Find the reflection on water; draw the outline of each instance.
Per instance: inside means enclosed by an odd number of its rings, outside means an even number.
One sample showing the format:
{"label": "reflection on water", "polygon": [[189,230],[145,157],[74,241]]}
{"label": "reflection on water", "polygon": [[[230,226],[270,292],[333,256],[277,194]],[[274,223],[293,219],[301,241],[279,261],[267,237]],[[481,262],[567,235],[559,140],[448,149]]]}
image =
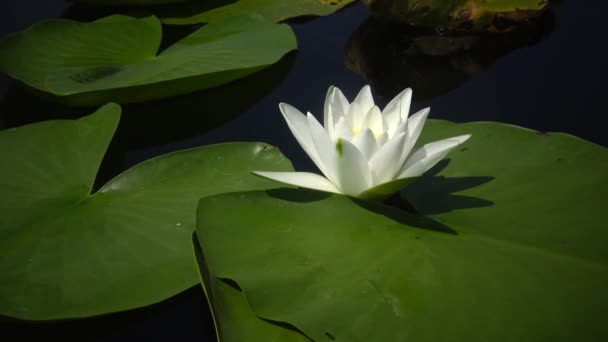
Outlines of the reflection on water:
{"label": "reflection on water", "polygon": [[406,25],[385,22],[372,18],[367,19],[351,36],[345,50],[345,62],[348,68],[362,75],[382,98],[391,98],[405,88],[410,87],[416,90],[417,101],[437,96],[448,92],[489,67],[512,50],[533,45],[545,38],[552,32],[554,25],[554,16],[552,12],[548,12],[529,25],[527,30],[520,32],[493,34],[456,34],[448,35],[426,30],[418,30]]}

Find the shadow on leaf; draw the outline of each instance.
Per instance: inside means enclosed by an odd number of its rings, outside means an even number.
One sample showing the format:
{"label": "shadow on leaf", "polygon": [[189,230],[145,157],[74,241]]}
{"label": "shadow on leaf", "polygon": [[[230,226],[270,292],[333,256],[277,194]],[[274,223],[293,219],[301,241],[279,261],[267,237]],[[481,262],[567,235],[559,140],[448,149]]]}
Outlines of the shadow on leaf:
{"label": "shadow on leaf", "polygon": [[450,163],[450,159],[445,159],[439,163],[425,174],[402,191],[402,198],[405,197],[407,202],[421,215],[432,215],[462,209],[477,208],[491,206],[495,203],[485,199],[470,196],[455,194],[454,193],[480,186],[493,180],[495,177],[487,176],[453,177],[448,177],[437,175]]}
{"label": "shadow on leaf", "polygon": [[352,198],[352,201],[359,206],[367,210],[391,219],[399,223],[423,229],[428,230],[456,235],[458,234],[456,231],[443,224],[426,217],[402,210],[396,207],[384,204],[361,200]]}
{"label": "shadow on leaf", "polygon": [[291,202],[303,203],[320,201],[328,198],[332,196],[332,194],[324,192],[304,189],[280,188],[278,189],[272,189],[266,191],[269,196],[275,198]]}
{"label": "shadow on leaf", "polygon": [[[458,234],[454,230],[442,224],[431,219],[381,203],[368,201],[344,196],[350,200],[356,205],[367,211],[376,213],[391,219],[401,224],[417,227],[423,229],[452,234]],[[321,201],[329,198],[333,196],[342,196],[323,192],[304,189],[298,189],[283,188],[279,189],[274,189],[265,191],[269,196],[286,201],[298,203],[307,203]]]}

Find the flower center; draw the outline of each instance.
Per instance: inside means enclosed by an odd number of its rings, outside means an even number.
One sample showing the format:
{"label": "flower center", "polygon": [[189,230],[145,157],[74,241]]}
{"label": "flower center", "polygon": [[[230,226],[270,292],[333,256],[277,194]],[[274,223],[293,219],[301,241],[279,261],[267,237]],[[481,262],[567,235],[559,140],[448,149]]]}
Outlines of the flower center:
{"label": "flower center", "polygon": [[375,138],[377,139],[385,132],[379,131],[379,132],[370,127],[353,127],[352,130],[354,136],[358,135],[360,132],[366,128],[370,128]]}

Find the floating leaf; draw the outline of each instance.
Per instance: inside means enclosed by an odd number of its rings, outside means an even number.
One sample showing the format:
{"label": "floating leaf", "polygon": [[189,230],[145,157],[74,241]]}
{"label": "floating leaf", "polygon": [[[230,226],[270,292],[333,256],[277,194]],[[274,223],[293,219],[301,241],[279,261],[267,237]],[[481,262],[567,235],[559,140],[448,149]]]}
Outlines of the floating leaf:
{"label": "floating leaf", "polygon": [[181,25],[216,21],[234,15],[253,12],[258,13],[272,21],[282,21],[289,18],[312,15],[328,15],[354,1],[355,0],[292,0],[288,1],[282,0],[236,0],[238,1],[228,3],[224,0],[221,5],[217,7],[211,7],[204,1],[186,3],[186,4],[163,9],[160,14],[163,23]]}
{"label": "floating leaf", "polygon": [[202,250],[199,244],[195,242],[195,250],[201,274],[201,282],[211,310],[218,339],[224,342],[259,341],[278,342],[298,342],[311,341],[296,330],[288,326],[261,319],[255,315],[248,304],[245,296],[239,288],[234,285],[216,278],[209,270]]}
{"label": "floating leaf", "polygon": [[[446,121],[434,121],[422,138],[420,143],[426,143],[445,134],[470,133],[474,138],[459,150],[454,151],[447,166],[435,176],[421,178],[404,191],[408,199],[420,212],[448,225],[461,233],[482,235],[503,241],[529,247],[540,247],[558,255],[569,256],[605,265],[608,261],[608,231],[598,214],[608,190],[608,149],[567,134],[559,133],[544,133],[503,124],[487,123],[456,124]],[[481,186],[469,187],[467,176],[490,176],[494,179]],[[496,204],[479,208],[470,199],[486,199]]]}
{"label": "floating leaf", "polygon": [[194,0],[70,0],[75,3],[92,4],[98,5],[125,6],[145,6],[163,4],[172,4],[183,3]]}
{"label": "floating leaf", "polygon": [[236,281],[258,317],[291,324],[316,341],[490,341],[494,340],[559,341],[605,341],[608,337],[605,319],[608,315],[608,250],[606,246],[608,233],[600,213],[604,205],[603,197],[608,191],[608,150],[570,135],[554,134],[545,135],[513,126],[493,123],[456,124],[431,120],[423,132],[423,141],[472,132],[473,137],[443,163],[444,170],[423,177],[404,190],[414,205],[443,224],[412,216],[394,208],[353,200],[347,197],[295,190],[279,190],[233,193],[203,198],[199,203],[197,231],[211,271],[219,278]]}
{"label": "floating leaf", "polygon": [[286,53],[296,47],[295,36],[288,26],[276,24],[254,15],[231,17],[205,26],[156,55],[161,39],[161,24],[155,16],[141,19],[115,15],[88,24],[64,19],[50,20],[33,26],[23,32],[11,35],[0,41],[0,71],[42,92],[52,95],[55,99],[73,105],[96,105],[111,101],[123,103],[162,98],[220,85],[245,76],[276,62]]}
{"label": "floating leaf", "polygon": [[75,121],[47,121],[0,132],[0,159],[3,166],[0,170],[0,248],[2,255],[0,262],[0,314],[25,319],[42,320],[83,317],[133,308],[158,302],[182,291],[199,282],[192,252],[191,234],[194,228],[196,203],[200,197],[230,191],[270,188],[277,185],[250,174],[250,170],[265,168],[290,171],[291,165],[276,149],[260,143],[234,143],[213,145],[172,153],[146,161],[124,172],[92,194],[92,185],[101,160],[119,120],[120,107],[107,104],[94,114]]}
{"label": "floating leaf", "polygon": [[440,1],[434,0],[421,0],[417,1],[399,0],[364,0],[375,16],[405,23],[420,27],[425,27],[429,28],[442,27],[460,31],[477,31],[500,32],[516,30],[521,24],[525,24],[530,20],[548,7],[548,0],[444,0]]}

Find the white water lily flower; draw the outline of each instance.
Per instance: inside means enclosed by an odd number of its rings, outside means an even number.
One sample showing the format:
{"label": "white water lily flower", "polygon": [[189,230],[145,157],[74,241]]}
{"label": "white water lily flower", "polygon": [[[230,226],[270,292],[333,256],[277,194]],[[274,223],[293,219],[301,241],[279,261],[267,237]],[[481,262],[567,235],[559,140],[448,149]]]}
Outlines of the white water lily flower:
{"label": "white water lily flower", "polygon": [[382,111],[375,105],[369,86],[363,87],[351,104],[338,88],[331,86],[328,91],[325,102],[323,127],[310,112],[305,116],[300,111],[286,103],[281,103],[279,107],[291,131],[299,143],[325,177],[313,173],[303,172],[275,172],[255,171],[254,174],[283,183],[300,187],[341,194],[364,199],[380,199],[392,194],[434,166],[451,150],[466,141],[471,135],[463,135],[429,143],[411,152],[420,134],[430,109],[426,108],[408,118],[412,92],[409,88],[397,95]]}

